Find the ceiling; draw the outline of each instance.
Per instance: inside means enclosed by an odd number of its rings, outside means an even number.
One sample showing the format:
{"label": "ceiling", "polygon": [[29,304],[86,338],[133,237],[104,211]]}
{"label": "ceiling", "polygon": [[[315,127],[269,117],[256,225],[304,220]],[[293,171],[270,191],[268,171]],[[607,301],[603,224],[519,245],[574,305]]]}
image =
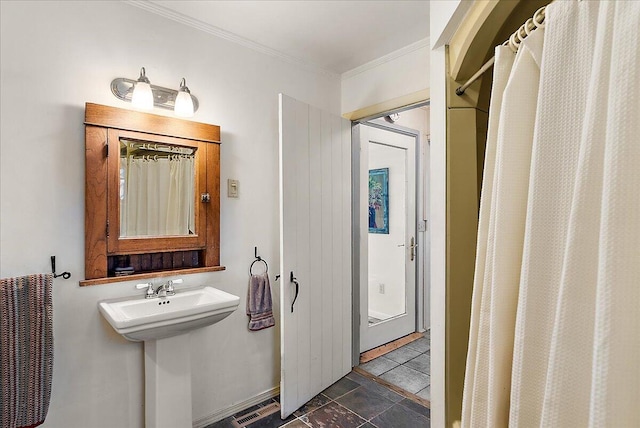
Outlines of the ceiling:
{"label": "ceiling", "polygon": [[401,1],[364,0],[358,1],[341,0],[329,1],[171,1],[151,0],[129,2],[149,10],[267,52],[335,74],[340,74],[427,38],[429,33],[429,0]]}

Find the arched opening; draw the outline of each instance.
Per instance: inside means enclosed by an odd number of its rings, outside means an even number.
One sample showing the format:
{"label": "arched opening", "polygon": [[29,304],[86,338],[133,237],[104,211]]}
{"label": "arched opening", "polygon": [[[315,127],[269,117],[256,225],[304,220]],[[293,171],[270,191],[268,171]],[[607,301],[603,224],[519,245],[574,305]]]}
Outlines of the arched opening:
{"label": "arched opening", "polygon": [[461,417],[462,397],[468,340],[475,261],[478,216],[492,80],[492,69],[487,72],[466,90],[462,96],[455,95],[455,90],[469,78],[488,60],[494,55],[494,47],[502,43],[539,8],[547,4],[549,0],[501,0],[496,2],[476,1],[454,36],[448,48],[447,63],[447,114],[446,118],[447,152],[446,274],[445,398],[446,416],[446,425],[450,426]]}

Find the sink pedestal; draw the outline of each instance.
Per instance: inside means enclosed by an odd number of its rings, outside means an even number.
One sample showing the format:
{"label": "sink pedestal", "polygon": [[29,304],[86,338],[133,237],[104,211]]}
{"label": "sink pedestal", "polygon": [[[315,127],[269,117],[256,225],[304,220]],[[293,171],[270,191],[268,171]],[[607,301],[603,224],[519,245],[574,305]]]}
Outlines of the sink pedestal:
{"label": "sink pedestal", "polygon": [[189,333],[166,338],[144,341],[145,359],[145,421],[146,428],[192,428],[191,374],[190,357],[190,342]]}
{"label": "sink pedestal", "polygon": [[100,301],[98,306],[101,313],[116,331],[131,341],[144,341],[145,359],[145,423],[147,428],[192,428],[190,344],[190,331],[217,323],[227,317],[237,309],[241,298],[209,286],[202,286],[178,291],[175,295],[150,299],[140,295]]}

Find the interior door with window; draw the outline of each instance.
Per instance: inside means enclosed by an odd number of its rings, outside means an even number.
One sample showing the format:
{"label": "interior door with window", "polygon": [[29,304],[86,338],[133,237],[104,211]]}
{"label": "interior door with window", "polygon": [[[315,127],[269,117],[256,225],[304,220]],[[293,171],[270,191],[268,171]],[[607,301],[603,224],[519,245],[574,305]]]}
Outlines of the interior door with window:
{"label": "interior door with window", "polygon": [[352,339],[351,173],[351,125],[348,120],[280,94],[280,278],[281,378],[281,414],[284,419],[316,395],[351,371]]}
{"label": "interior door with window", "polygon": [[416,266],[417,262],[416,241],[416,176],[415,137],[362,124],[360,128],[360,158],[359,167],[360,195],[358,209],[360,229],[360,352],[366,351],[416,331]]}

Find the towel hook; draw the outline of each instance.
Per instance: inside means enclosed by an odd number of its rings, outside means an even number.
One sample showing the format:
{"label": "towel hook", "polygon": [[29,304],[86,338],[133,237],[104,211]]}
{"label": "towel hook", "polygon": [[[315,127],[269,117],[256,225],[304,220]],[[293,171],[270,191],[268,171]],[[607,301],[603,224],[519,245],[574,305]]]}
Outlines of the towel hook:
{"label": "towel hook", "polygon": [[51,256],[51,262],[53,277],[56,278],[61,277],[64,279],[68,279],[72,276],[70,272],[63,272],[60,274],[56,274],[56,267],[55,256]]}
{"label": "towel hook", "polygon": [[254,254],[255,260],[251,263],[249,271],[250,271],[250,275],[253,275],[252,270],[253,267],[255,263],[260,261],[260,262],[264,263],[265,267],[265,273],[269,272],[268,271],[268,265],[266,261],[258,255],[257,251],[257,247],[254,247]]}

